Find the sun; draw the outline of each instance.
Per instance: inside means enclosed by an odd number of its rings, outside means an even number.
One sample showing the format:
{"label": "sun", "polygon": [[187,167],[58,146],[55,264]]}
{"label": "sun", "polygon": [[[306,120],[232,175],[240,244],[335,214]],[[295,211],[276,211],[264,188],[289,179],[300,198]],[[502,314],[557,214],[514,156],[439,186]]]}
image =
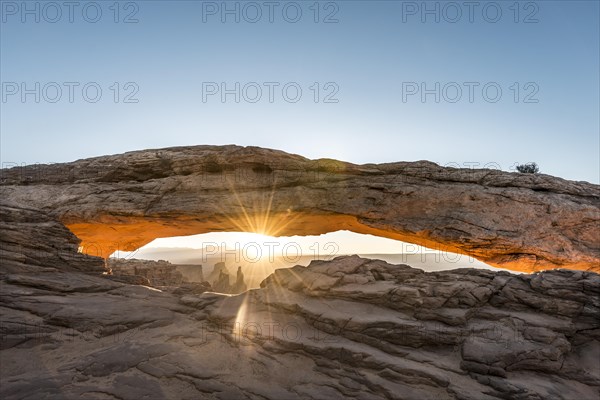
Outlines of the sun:
{"label": "sun", "polygon": [[240,232],[229,235],[227,245],[240,253],[242,259],[249,262],[268,261],[272,261],[277,255],[277,250],[286,244],[290,239],[286,237],[275,237],[258,233]]}

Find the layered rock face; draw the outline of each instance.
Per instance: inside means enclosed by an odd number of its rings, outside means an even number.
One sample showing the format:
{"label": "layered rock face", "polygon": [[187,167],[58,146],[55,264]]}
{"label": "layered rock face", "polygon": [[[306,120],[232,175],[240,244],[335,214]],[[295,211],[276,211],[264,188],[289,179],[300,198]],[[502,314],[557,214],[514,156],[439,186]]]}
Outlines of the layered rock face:
{"label": "layered rock face", "polygon": [[0,282],[0,304],[2,308],[0,394],[3,399],[44,398],[196,399],[474,399],[598,399],[600,387],[600,275],[588,272],[557,270],[528,275],[468,269],[430,273],[408,267],[351,256],[278,271],[263,282],[262,287],[234,297],[210,292],[198,295],[165,293],[147,287],[127,285],[76,272],[30,274],[26,280],[4,279]]}
{"label": "layered rock face", "polygon": [[208,275],[208,282],[215,292],[229,294],[239,294],[246,291],[248,289],[241,266],[238,266],[235,277],[232,282],[230,271],[226,266],[224,262],[219,262],[214,265],[212,272]]}
{"label": "layered rock face", "polygon": [[[40,176],[27,177],[28,169],[3,171],[0,208],[0,399],[353,399],[598,399],[600,392],[600,277],[595,272],[558,269],[526,275],[471,269],[426,273],[412,267],[348,256],[275,271],[258,288],[239,295],[212,293],[208,284],[190,283],[163,291],[146,286],[151,281],[136,274],[117,282],[101,258],[77,252],[95,240],[99,254],[135,247],[157,236],[219,230],[251,230],[274,234],[306,234],[347,229],[449,248],[516,269],[566,266],[598,270],[598,186],[542,176],[444,169],[427,162],[359,166],[327,160],[314,161],[270,150],[229,146],[184,148],[139,152],[38,168]],[[235,286],[243,289],[244,275],[239,267]]]}
{"label": "layered rock face", "polygon": [[185,279],[191,282],[200,282],[200,283],[205,281],[203,271],[202,265],[194,264],[177,264],[176,267],[179,272],[181,272]]}
{"label": "layered rock face", "polygon": [[119,259],[109,258],[107,264],[111,270],[113,275],[118,275],[141,276],[148,279],[150,285],[155,286],[177,286],[187,281],[181,272],[177,270],[177,266],[163,260],[159,261],[131,259]]}
{"label": "layered rock face", "polygon": [[0,201],[0,259],[2,263],[0,270],[0,277],[8,274],[65,271],[81,271],[93,274],[100,274],[107,271],[102,258],[89,256],[77,252],[81,241],[60,222],[42,211],[14,203]]}
{"label": "layered rock face", "polygon": [[35,166],[2,170],[0,195],[20,204],[43,209],[67,225],[83,241],[84,253],[106,257],[116,250],[134,250],[156,238],[219,231],[248,231],[277,235],[314,235],[343,229],[382,236],[472,256],[491,265],[522,271],[532,271],[561,267],[572,269],[600,271],[600,187],[589,183],[569,181],[541,174],[523,174],[489,170],[444,168],[426,161],[357,165],[328,159],[312,160],[278,151],[251,147],[225,146],[196,146],[142,151],[77,161],[72,163]]}

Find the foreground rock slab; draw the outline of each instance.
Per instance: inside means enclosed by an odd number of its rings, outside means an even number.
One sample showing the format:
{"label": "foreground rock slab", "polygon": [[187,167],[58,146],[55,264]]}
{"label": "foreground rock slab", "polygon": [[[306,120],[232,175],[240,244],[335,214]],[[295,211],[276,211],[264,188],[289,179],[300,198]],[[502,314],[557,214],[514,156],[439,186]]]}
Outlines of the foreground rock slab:
{"label": "foreground rock slab", "polygon": [[600,275],[591,272],[556,270],[527,275],[469,269],[428,273],[407,266],[350,256],[276,271],[263,282],[261,288],[234,296],[211,293],[177,295],[142,286],[128,285],[78,272],[54,272],[49,275],[14,273],[4,275],[0,285],[1,334],[0,398],[7,399],[75,398],[92,399],[458,399],[598,399],[600,385]]}
{"label": "foreground rock slab", "polygon": [[45,210],[68,226],[80,239],[85,253],[106,258],[116,250],[135,250],[156,238],[220,231],[250,231],[282,236],[320,234],[343,229],[387,237],[442,250],[470,255],[491,265],[526,272],[555,268],[600,271],[600,186],[582,182],[574,182],[546,175],[511,173],[496,170],[444,168],[428,161],[359,165],[328,159],[313,160],[279,151],[254,147],[226,146],[193,146],[141,151],[81,160],[71,163],[20,167],[1,170],[0,196],[16,203]]}

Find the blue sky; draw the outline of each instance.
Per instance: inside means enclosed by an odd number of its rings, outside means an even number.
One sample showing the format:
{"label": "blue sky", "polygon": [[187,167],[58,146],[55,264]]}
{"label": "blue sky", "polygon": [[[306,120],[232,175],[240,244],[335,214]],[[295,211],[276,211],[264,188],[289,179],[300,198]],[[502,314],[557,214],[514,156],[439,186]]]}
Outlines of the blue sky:
{"label": "blue sky", "polygon": [[[521,1],[478,2],[470,22],[468,9],[458,2],[462,17],[447,2],[357,1],[319,2],[310,1],[278,2],[270,22],[267,2],[227,2],[229,8],[240,7],[239,24],[230,13],[222,22],[222,2],[180,1],[152,1],[120,2],[116,16],[113,2],[78,2],[71,21],[64,5],[60,17],[48,2],[26,2],[31,9],[39,8],[39,23],[35,14],[23,14],[23,3],[2,1],[1,48],[1,160],[3,166],[66,161],[139,149],[202,144],[239,144],[276,148],[313,158],[328,157],[359,163],[429,159],[441,164],[495,166],[509,171],[517,163],[536,161],[543,172],[573,180],[600,181],[599,70],[599,1]],[[234,95],[207,94],[207,89],[234,88],[239,81],[239,103]],[[420,15],[425,3],[431,9],[439,7],[439,23],[433,14]],[[421,99],[421,86],[434,91],[439,82],[439,103],[434,92]],[[298,86],[303,92],[297,103],[292,101]],[[92,102],[97,86],[103,91],[98,101]],[[263,15],[253,24],[257,4]],[[303,10],[298,22],[292,23],[297,9]],[[256,103],[256,85],[262,89],[262,96]],[[23,85],[34,92],[21,97]],[[269,102],[268,81],[273,89],[273,101]],[[69,102],[68,85],[73,87],[73,102]],[[473,89],[473,102],[469,101],[469,84]],[[97,7],[103,12],[94,24]],[[138,22],[125,24],[128,15]],[[63,91],[57,101],[56,85]],[[88,84],[87,100],[81,91]],[[503,95],[495,99],[497,87]],[[287,98],[281,89],[287,84]]]}

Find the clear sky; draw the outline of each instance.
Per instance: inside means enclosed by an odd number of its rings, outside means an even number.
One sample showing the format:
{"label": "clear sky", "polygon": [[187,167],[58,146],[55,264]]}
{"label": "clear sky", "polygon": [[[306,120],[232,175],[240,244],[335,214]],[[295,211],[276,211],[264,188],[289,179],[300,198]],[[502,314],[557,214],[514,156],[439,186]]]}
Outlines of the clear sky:
{"label": "clear sky", "polygon": [[[392,263],[409,263],[411,266],[428,270],[449,269],[465,267],[493,268],[471,257],[448,252],[441,252],[416,245],[385,238],[344,231],[339,231],[317,236],[272,237],[253,233],[229,232],[218,232],[180,237],[160,238],[132,252],[116,251],[112,257],[123,258],[154,259],[155,260],[166,259],[174,263],[200,263],[209,265],[216,260],[225,261],[228,265],[237,263],[255,268],[272,267],[282,268],[281,260],[292,266],[298,263],[305,263],[311,259],[327,259],[342,255],[357,254],[372,258],[380,258]],[[387,255],[401,255],[409,255],[401,258]],[[267,268],[268,274],[273,271]]]}
{"label": "clear sky", "polygon": [[[1,160],[4,167],[23,163],[60,162],[139,149],[202,144],[255,145],[280,149],[313,158],[330,157],[358,163],[429,159],[441,164],[495,166],[509,171],[517,163],[536,161],[543,172],[570,179],[600,182],[599,70],[599,1],[477,2],[472,10],[460,2],[345,1],[331,2],[226,2],[174,1],[93,2],[78,2],[70,9],[61,2],[1,2]],[[230,90],[222,102],[221,89]]]}
{"label": "clear sky", "polygon": [[423,252],[434,252],[432,250],[416,245],[385,238],[345,231],[338,231],[318,236],[306,236],[274,237],[254,233],[234,232],[217,232],[205,234],[157,239],[145,246],[144,249],[165,248],[174,248],[203,249],[208,255],[219,250],[237,252],[243,254],[247,253],[251,258],[257,253],[264,255],[284,256],[287,252],[292,256],[299,255],[322,256],[332,256],[340,254],[419,254]]}

